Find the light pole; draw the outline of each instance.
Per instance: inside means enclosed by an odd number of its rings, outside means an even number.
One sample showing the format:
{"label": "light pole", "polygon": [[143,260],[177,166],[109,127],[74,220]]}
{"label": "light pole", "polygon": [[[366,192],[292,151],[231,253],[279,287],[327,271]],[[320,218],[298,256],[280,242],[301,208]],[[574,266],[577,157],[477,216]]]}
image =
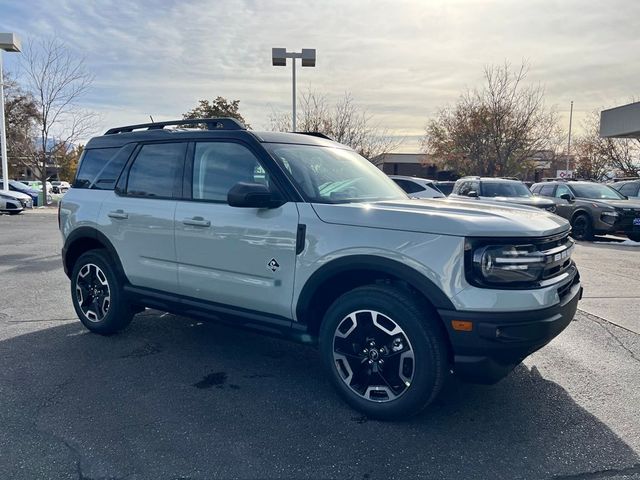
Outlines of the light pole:
{"label": "light pole", "polygon": [[316,59],[316,49],[302,49],[301,52],[287,52],[285,48],[272,48],[272,66],[286,66],[287,57],[292,59],[292,131],[296,132],[296,59],[300,57],[302,67],[315,67]]}
{"label": "light pole", "polygon": [[0,144],[0,154],[2,162],[2,168],[3,190],[8,192],[9,188],[7,151],[6,140],[5,107],[4,100],[4,83],[2,57],[3,51],[12,52],[20,52],[21,46],[20,41],[16,35],[12,33],[0,33]]}
{"label": "light pole", "polygon": [[571,144],[572,125],[573,105],[573,101],[571,101],[570,106],[570,113],[568,139],[567,153],[566,164],[566,171],[568,174],[570,164],[569,163]]}

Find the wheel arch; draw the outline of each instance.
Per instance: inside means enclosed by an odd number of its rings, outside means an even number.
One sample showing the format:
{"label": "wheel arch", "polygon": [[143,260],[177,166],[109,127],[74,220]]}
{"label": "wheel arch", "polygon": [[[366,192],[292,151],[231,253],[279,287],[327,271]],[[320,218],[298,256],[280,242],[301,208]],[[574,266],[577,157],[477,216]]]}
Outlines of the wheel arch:
{"label": "wheel arch", "polygon": [[589,220],[593,223],[593,216],[586,208],[580,207],[574,211],[571,217],[570,222],[572,225],[577,216],[582,215],[586,215]]}
{"label": "wheel arch", "polygon": [[124,271],[118,255],[113,245],[105,235],[95,228],[89,227],[79,227],[68,236],[65,242],[62,252],[62,257],[65,274],[70,277],[75,263],[82,254],[88,251],[96,249],[103,249],[107,251],[114,262],[115,268],[118,274],[125,278]]}
{"label": "wheel arch", "polygon": [[327,309],[338,297],[347,291],[360,286],[385,282],[400,283],[415,292],[432,306],[437,315],[436,309],[454,310],[455,308],[451,301],[435,283],[413,268],[397,261],[373,255],[354,255],[333,260],[318,269],[306,282],[298,298],[296,305],[296,316],[298,321],[306,325],[309,332],[313,335],[317,334],[321,322]]}

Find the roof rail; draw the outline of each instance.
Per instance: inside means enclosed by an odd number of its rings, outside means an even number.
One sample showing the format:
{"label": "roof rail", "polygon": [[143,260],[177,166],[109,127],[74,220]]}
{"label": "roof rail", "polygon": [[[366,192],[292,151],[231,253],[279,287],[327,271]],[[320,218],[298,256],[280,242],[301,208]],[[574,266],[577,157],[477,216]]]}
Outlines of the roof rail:
{"label": "roof rail", "polygon": [[293,133],[307,135],[330,140],[334,140],[330,137],[320,132],[302,131],[294,131],[296,132],[291,132]]}
{"label": "roof rail", "polygon": [[227,130],[246,130],[246,126],[236,119],[228,117],[210,118],[187,119],[139,124],[113,128],[109,129],[105,134],[106,135],[131,132],[135,130],[158,130],[162,129],[166,126],[193,125],[205,124],[208,130],[224,129]]}

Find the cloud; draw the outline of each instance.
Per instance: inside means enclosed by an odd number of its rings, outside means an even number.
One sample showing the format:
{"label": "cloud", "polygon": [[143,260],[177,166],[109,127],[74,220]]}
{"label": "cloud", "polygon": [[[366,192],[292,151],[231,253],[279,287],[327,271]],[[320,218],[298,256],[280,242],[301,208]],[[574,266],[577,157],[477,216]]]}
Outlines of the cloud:
{"label": "cloud", "polygon": [[271,111],[290,109],[291,69],[271,67],[270,48],[276,46],[298,49],[309,46],[318,50],[317,68],[298,69],[299,89],[314,88],[336,99],[347,91],[393,133],[408,137],[404,150],[415,150],[426,121],[440,107],[455,102],[463,90],[481,83],[483,65],[508,61],[515,64],[526,58],[531,64],[530,80],[546,85],[548,104],[557,104],[563,113],[573,99],[578,117],[602,106],[611,106],[636,96],[640,67],[635,60],[640,41],[634,21],[640,14],[638,2],[552,1],[367,1],[361,0],[316,2],[203,0],[136,2],[57,0],[21,2],[0,1],[3,30],[19,32],[24,39],[56,35],[86,60],[87,68],[95,74],[95,85],[85,103],[103,115],[104,129],[115,124],[146,121],[150,113],[157,119],[176,118],[196,104],[198,99],[219,96],[241,100],[241,112],[255,128],[266,127]]}

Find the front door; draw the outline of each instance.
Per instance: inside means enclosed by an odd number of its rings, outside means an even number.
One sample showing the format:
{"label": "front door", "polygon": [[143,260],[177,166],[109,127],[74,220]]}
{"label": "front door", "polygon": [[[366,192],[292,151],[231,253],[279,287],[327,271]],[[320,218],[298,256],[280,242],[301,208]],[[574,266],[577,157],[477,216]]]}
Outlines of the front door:
{"label": "front door", "polygon": [[571,219],[575,208],[575,200],[570,201],[562,198],[559,198],[564,194],[568,194],[574,197],[573,193],[568,186],[563,184],[559,184],[555,191],[555,195],[553,199],[556,205],[556,213],[561,216],[567,219]]}
{"label": "front door", "polygon": [[229,141],[195,142],[192,159],[186,174],[191,179],[187,183],[191,192],[184,192],[192,199],[178,202],[175,214],[176,248],[180,294],[219,304],[263,312],[290,318],[296,256],[296,238],[298,222],[298,209],[293,201],[272,209],[238,208],[227,205],[227,192],[238,182],[262,182],[274,189],[269,176],[254,153],[245,144]]}

